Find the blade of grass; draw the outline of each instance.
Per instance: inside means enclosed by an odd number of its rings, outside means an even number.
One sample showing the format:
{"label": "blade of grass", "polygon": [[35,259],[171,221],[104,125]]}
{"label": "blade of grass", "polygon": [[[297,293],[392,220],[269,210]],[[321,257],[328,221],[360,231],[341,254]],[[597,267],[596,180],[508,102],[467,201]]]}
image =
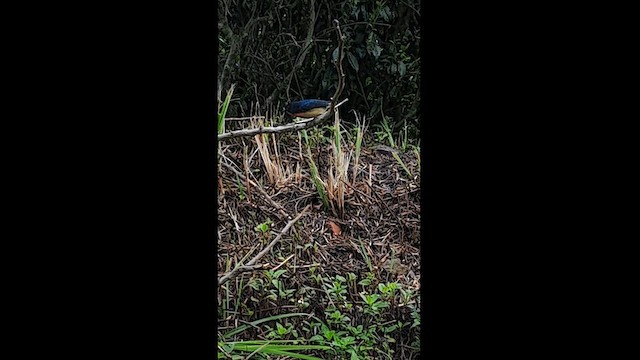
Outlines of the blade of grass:
{"label": "blade of grass", "polygon": [[223,134],[225,129],[225,118],[232,95],[234,91],[235,85],[236,84],[232,84],[230,89],[227,92],[227,94],[224,101],[222,105],[222,109],[220,110],[219,108],[218,117],[218,134]]}
{"label": "blade of grass", "polygon": [[307,316],[315,319],[319,321],[321,320],[311,314],[307,313],[291,313],[287,314],[283,314],[267,317],[262,319],[256,320],[248,324],[244,324],[235,329],[228,332],[223,335],[224,338],[227,339],[237,334],[242,332],[251,327],[256,327],[261,324],[266,322],[273,321],[295,316]]}
{"label": "blade of grass", "polygon": [[365,260],[370,271],[371,272],[373,272],[373,269],[370,258],[369,258],[367,253],[365,250],[363,242],[359,236],[358,239],[361,247],[361,251]]}
{"label": "blade of grass", "polygon": [[393,152],[392,155],[405,171],[408,175],[411,180],[412,176],[412,175],[399,156],[396,152]]}

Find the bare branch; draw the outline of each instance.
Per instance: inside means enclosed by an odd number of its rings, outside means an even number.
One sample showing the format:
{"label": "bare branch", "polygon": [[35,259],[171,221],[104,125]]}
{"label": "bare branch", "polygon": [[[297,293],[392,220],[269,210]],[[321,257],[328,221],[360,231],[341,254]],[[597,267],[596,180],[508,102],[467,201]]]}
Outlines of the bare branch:
{"label": "bare branch", "polygon": [[335,107],[335,104],[342,92],[344,87],[344,81],[345,75],[342,66],[342,61],[344,57],[344,39],[340,27],[338,20],[334,20],[334,24],[335,24],[338,35],[338,41],[339,45],[338,50],[338,57],[336,63],[336,68],[338,76],[338,85],[335,93],[332,99],[331,111],[332,113]]}
{"label": "bare branch", "polygon": [[225,121],[240,121],[256,119],[263,119],[267,117],[265,116],[251,116],[247,117],[242,117],[236,118],[232,117],[228,118],[225,118]]}
{"label": "bare branch", "polygon": [[[285,132],[298,131],[322,124],[328,121],[334,113],[332,111],[328,111],[310,121],[295,123],[274,127],[261,127],[227,132],[223,134],[218,134],[218,141],[227,140],[232,138],[254,136],[263,133],[281,133]],[[349,99],[345,99],[335,106],[337,108]]]}

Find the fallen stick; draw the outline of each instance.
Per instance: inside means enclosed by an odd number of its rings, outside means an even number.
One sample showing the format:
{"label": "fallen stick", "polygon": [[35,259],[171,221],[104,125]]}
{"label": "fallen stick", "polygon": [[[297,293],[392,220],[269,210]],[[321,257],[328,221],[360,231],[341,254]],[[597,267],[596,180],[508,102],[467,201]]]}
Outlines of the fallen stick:
{"label": "fallen stick", "polygon": [[221,277],[218,281],[218,286],[222,285],[236,275],[240,269],[245,269],[252,266],[262,257],[271,250],[271,249],[282,237],[302,216],[306,214],[307,210],[311,207],[311,205],[307,205],[300,214],[290,221],[285,226],[274,240],[269,244],[259,253],[247,263],[243,265],[237,266],[227,274]]}

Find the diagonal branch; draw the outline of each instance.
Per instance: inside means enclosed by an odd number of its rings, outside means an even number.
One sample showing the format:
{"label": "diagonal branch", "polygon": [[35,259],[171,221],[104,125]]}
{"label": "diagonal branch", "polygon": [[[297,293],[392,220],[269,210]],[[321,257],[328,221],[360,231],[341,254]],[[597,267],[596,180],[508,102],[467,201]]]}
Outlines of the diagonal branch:
{"label": "diagonal branch", "polygon": [[[262,126],[257,128],[245,129],[234,131],[229,131],[223,134],[218,134],[218,141],[227,140],[233,138],[254,136],[263,133],[280,133],[285,132],[298,131],[319,125],[324,123],[331,118],[333,111],[328,111],[310,121],[289,124],[273,127],[264,127]],[[349,99],[345,99],[335,106],[337,108]]]}
{"label": "diagonal branch", "polygon": [[286,224],[286,225],[274,240],[269,244],[259,253],[255,256],[250,261],[243,265],[237,266],[227,274],[221,277],[218,281],[218,286],[222,285],[233,277],[242,269],[246,269],[255,265],[257,261],[270,251],[273,246],[278,242],[279,242],[282,237],[300,218],[306,214],[311,205],[307,205],[300,214]]}

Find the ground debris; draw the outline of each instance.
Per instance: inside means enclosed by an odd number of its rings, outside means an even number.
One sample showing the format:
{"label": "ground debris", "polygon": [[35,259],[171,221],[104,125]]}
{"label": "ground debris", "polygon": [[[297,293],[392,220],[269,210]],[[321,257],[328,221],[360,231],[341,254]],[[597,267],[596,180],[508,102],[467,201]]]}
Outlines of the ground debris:
{"label": "ground debris", "polygon": [[[236,139],[230,140],[222,145],[220,161],[226,163],[218,168],[218,179],[225,192],[218,192],[218,277],[244,265],[276,237],[289,221],[282,213],[294,218],[310,204],[308,214],[300,218],[272,249],[260,261],[261,266],[252,271],[238,271],[238,276],[225,284],[225,291],[242,300],[243,306],[227,321],[228,314],[219,314],[219,325],[232,327],[239,319],[244,322],[295,310],[300,298],[305,300],[306,292],[318,291],[319,285],[313,277],[312,273],[328,276],[355,274],[359,282],[372,272],[375,279],[398,282],[406,289],[418,290],[420,275],[420,181],[419,162],[414,152],[363,149],[358,164],[356,180],[352,180],[353,170],[349,169],[344,198],[344,210],[340,212],[324,207],[311,179],[311,173],[306,151],[297,134],[269,135],[269,144],[277,146],[277,156],[271,151],[271,160],[279,166],[280,180],[270,183],[265,163],[255,141]],[[274,268],[286,270],[285,280],[289,287],[297,289],[293,301],[281,299],[266,301],[256,298],[256,290],[249,285]],[[325,146],[320,146],[313,154],[320,178],[326,181],[332,154]],[[315,312],[315,316],[323,319],[325,310],[321,304],[311,302],[304,312]],[[396,310],[408,319],[410,312],[405,306]],[[394,153],[400,158],[412,176],[400,165]],[[261,337],[255,328],[247,336]]]}

